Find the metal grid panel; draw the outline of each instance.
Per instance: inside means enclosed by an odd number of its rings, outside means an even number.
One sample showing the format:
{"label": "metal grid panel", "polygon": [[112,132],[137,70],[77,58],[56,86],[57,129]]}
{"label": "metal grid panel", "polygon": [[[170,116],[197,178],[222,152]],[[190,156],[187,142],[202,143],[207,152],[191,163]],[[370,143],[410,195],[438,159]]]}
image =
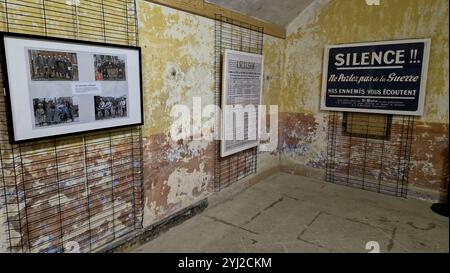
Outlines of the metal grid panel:
{"label": "metal grid panel", "polygon": [[[347,126],[358,126],[358,134],[350,134],[344,131],[344,114],[336,112],[329,114],[328,144],[326,174],[326,178],[328,182],[360,188],[366,190],[407,198],[409,167],[411,152],[411,146],[413,135],[414,117],[406,116],[397,116],[387,117],[384,121],[392,121],[392,126],[388,122],[382,123],[371,120],[371,114],[365,114],[366,120],[362,118],[354,119],[354,115],[348,114]],[[390,131],[385,138],[373,137],[375,131],[383,132]],[[361,135],[361,127],[366,127],[366,135]]]}
{"label": "metal grid panel", "polygon": [[[222,66],[223,57],[226,49],[263,55],[264,28],[255,26],[216,14],[215,27],[215,104],[221,108]],[[224,158],[220,158],[220,141],[216,141],[215,160],[215,170],[214,185],[216,192],[252,174],[256,173],[257,169],[257,159],[258,151],[256,147]]]}
{"label": "metal grid panel", "polygon": [[[124,235],[142,227],[143,200],[142,169],[142,134],[140,126],[94,133],[16,145],[10,145],[7,127],[5,98],[0,95],[0,205],[0,213],[5,213],[5,223],[9,247],[10,252],[64,252],[79,246],[81,252],[90,252]],[[0,1],[0,30],[5,31],[125,45],[138,45],[136,4],[134,0],[83,1],[49,0]],[[1,68],[0,88],[3,88],[3,68]]]}

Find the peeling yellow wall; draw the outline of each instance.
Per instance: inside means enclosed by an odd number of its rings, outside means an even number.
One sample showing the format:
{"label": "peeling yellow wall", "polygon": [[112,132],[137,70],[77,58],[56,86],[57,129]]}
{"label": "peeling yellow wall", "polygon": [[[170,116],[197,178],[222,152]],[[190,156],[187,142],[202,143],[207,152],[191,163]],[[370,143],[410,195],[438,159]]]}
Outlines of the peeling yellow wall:
{"label": "peeling yellow wall", "polygon": [[139,35],[142,52],[145,118],[144,135],[148,135],[167,132],[172,121],[170,114],[172,107],[177,104],[182,104],[192,107],[192,98],[196,96],[202,98],[203,105],[214,103],[214,21],[205,18],[157,5],[144,1],[138,1]]}
{"label": "peeling yellow wall", "polygon": [[264,60],[264,75],[263,98],[263,103],[268,106],[271,105],[278,105],[280,93],[281,93],[282,85],[284,62],[284,46],[285,40],[266,35],[264,35],[264,46],[263,50]]}
{"label": "peeling yellow wall", "polygon": [[[170,109],[177,104],[182,104],[192,107],[192,97],[202,97],[203,105],[214,104],[215,81],[214,76],[214,60],[215,56],[214,31],[214,21],[203,17],[143,1],[138,1],[139,7],[139,36],[142,49],[144,86],[144,102],[146,122],[144,129],[146,135],[167,132],[173,120],[170,116]],[[284,40],[264,34],[264,51],[265,65],[264,69],[265,79],[263,94],[263,102],[268,105],[278,105],[279,92],[282,82],[284,58]],[[176,77],[171,73],[176,72]]]}
{"label": "peeling yellow wall", "polygon": [[285,45],[285,58],[280,103],[283,123],[280,146],[282,156],[281,161],[282,166],[300,168],[304,166],[312,168],[320,174],[325,168],[327,160],[328,112],[320,110],[320,104],[324,48],[328,45],[390,40],[431,38],[431,52],[428,76],[424,116],[415,119],[413,134],[411,160],[409,178],[409,189],[417,189],[416,195],[421,197],[422,192],[431,192],[422,198],[435,199],[439,196],[439,191],[445,191],[447,186],[448,168],[449,79],[449,63],[449,0],[381,0],[379,6],[368,6],[364,0],[316,0],[289,25]]}
{"label": "peeling yellow wall", "polygon": [[[197,202],[211,194],[214,171],[214,141],[207,140],[191,141],[172,141],[170,137],[170,127],[175,118],[170,115],[173,106],[179,104],[187,106],[192,110],[194,97],[201,97],[203,106],[215,104],[215,21],[199,16],[141,0],[138,4],[139,30],[139,41],[142,51],[145,121],[143,129],[144,147],[144,174],[145,196],[144,226],[147,226]],[[264,101],[268,105],[277,104],[281,86],[284,55],[284,40],[265,35],[264,40],[265,68]],[[258,172],[278,166],[278,156],[267,153],[260,156],[258,162]]]}
{"label": "peeling yellow wall", "polygon": [[170,127],[175,119],[171,115],[171,111],[174,106],[179,104],[188,106],[192,112],[194,97],[202,98],[202,106],[214,103],[214,21],[198,16],[144,1],[138,1],[139,35],[142,52],[145,123],[143,128],[144,146],[144,172],[145,196],[144,225],[147,226],[206,197],[208,190],[208,182],[212,180],[211,171],[205,168],[204,156],[212,142],[208,140],[192,142],[185,141],[180,144],[170,140]]}
{"label": "peeling yellow wall", "polygon": [[[274,105],[278,106],[280,93],[282,92],[282,85],[284,62],[284,46],[285,40],[273,37],[274,36],[264,35],[264,45],[263,49],[264,61],[264,74],[263,97],[263,102],[262,104],[266,106],[267,115],[270,113],[270,106]],[[264,172],[264,171],[279,167],[279,159],[278,150],[271,152],[261,152],[258,156],[258,172]],[[276,128],[274,124],[270,123],[270,118],[268,117],[267,123],[273,128]],[[278,142],[278,138],[271,141]],[[267,128],[269,131],[270,127]]]}
{"label": "peeling yellow wall", "polygon": [[335,44],[418,38],[431,38],[432,44],[427,89],[425,113],[421,120],[428,122],[448,123],[449,116],[448,112],[449,86],[448,81],[449,43],[448,22],[449,0],[381,0],[381,6],[368,6],[364,0],[317,0],[288,26],[286,45],[286,57],[284,91],[281,97],[282,112],[318,113],[319,105],[324,47]]}

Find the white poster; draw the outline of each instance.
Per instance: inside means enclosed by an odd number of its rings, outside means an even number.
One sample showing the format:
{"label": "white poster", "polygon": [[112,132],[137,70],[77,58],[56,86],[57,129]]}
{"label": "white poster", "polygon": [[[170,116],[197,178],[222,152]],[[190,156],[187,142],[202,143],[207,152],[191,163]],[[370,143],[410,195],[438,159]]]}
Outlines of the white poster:
{"label": "white poster", "polygon": [[143,121],[142,114],[140,60],[140,53],[139,48],[89,43],[31,36],[6,34],[2,38],[9,87],[7,91],[10,106],[12,133],[11,141],[15,143],[30,140],[109,128],[113,128],[132,125],[141,125]]}
{"label": "white poster", "polygon": [[260,122],[259,107],[262,102],[263,72],[263,55],[258,55],[230,50],[226,50],[223,63],[222,107],[222,129],[221,156],[224,157],[255,147],[259,145],[259,134]]}

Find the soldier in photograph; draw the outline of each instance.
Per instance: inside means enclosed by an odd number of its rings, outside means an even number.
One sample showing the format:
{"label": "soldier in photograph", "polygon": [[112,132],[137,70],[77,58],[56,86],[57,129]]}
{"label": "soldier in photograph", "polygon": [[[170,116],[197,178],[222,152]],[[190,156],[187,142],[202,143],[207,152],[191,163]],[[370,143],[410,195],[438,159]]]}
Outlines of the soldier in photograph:
{"label": "soldier in photograph", "polygon": [[39,102],[37,106],[37,108],[35,112],[35,117],[37,125],[41,126],[40,127],[44,126],[44,125],[46,121],[46,117],[45,113],[44,106],[43,104]]}
{"label": "soldier in photograph", "polygon": [[102,68],[98,68],[95,76],[95,79],[98,81],[104,80],[103,76],[103,72]]}
{"label": "soldier in photograph", "polygon": [[108,112],[108,114],[111,118],[113,115],[113,107],[112,103],[110,99],[108,99],[105,105],[105,112]]}
{"label": "soldier in photograph", "polygon": [[126,114],[126,98],[123,98],[119,101],[118,105],[119,115],[121,116],[125,116]]}
{"label": "soldier in photograph", "polygon": [[45,55],[44,54],[42,58],[43,62],[43,71],[42,71],[43,73],[41,78],[49,78],[50,76],[50,64],[49,57]]}
{"label": "soldier in photograph", "polygon": [[69,118],[73,123],[74,119],[73,114],[73,109],[72,105],[69,101],[63,100],[62,99],[58,105],[58,111],[60,118],[61,122],[68,122]]}
{"label": "soldier in photograph", "polygon": [[50,78],[54,78],[57,77],[56,64],[57,66],[56,60],[54,56],[49,56],[48,61],[49,69],[49,73],[48,77]]}
{"label": "soldier in photograph", "polygon": [[97,116],[100,117],[105,117],[105,108],[106,104],[102,98],[100,98],[100,101],[97,108]]}
{"label": "soldier in photograph", "polygon": [[59,122],[58,110],[53,100],[49,100],[47,104],[47,105],[46,113],[47,125],[51,125]]}

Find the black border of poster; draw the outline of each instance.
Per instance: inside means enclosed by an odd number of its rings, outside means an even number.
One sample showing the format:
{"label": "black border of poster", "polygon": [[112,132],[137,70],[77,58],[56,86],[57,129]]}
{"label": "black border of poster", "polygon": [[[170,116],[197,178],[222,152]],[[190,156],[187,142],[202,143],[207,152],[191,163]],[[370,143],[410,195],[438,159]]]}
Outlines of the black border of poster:
{"label": "black border of poster", "polygon": [[[431,39],[410,39],[406,40],[397,40],[344,44],[326,46],[324,52],[323,72],[320,109],[328,111],[354,112],[401,115],[422,116],[424,112],[431,44]],[[330,59],[334,57],[336,62],[332,63]],[[338,60],[336,52],[340,55]],[[397,94],[405,95],[403,97]]]}
{"label": "black border of poster", "polygon": [[[97,42],[85,41],[62,38],[51,37],[8,32],[0,32],[0,52],[3,54],[2,63],[4,69],[3,74],[3,81],[5,94],[5,101],[7,105],[7,109],[8,129],[10,137],[9,140],[11,144],[18,144],[46,139],[51,139],[97,132],[112,129],[118,129],[144,125],[143,96],[142,65],[141,47],[121,45],[112,44]],[[13,118],[9,83],[8,70],[6,58],[5,37],[23,38],[37,40],[56,42],[71,43],[83,45],[92,45],[94,46],[138,50],[139,60],[139,74],[141,122],[130,124],[104,128],[95,129],[86,131],[81,131],[63,134],[34,138],[23,140],[16,140],[14,134]]]}

